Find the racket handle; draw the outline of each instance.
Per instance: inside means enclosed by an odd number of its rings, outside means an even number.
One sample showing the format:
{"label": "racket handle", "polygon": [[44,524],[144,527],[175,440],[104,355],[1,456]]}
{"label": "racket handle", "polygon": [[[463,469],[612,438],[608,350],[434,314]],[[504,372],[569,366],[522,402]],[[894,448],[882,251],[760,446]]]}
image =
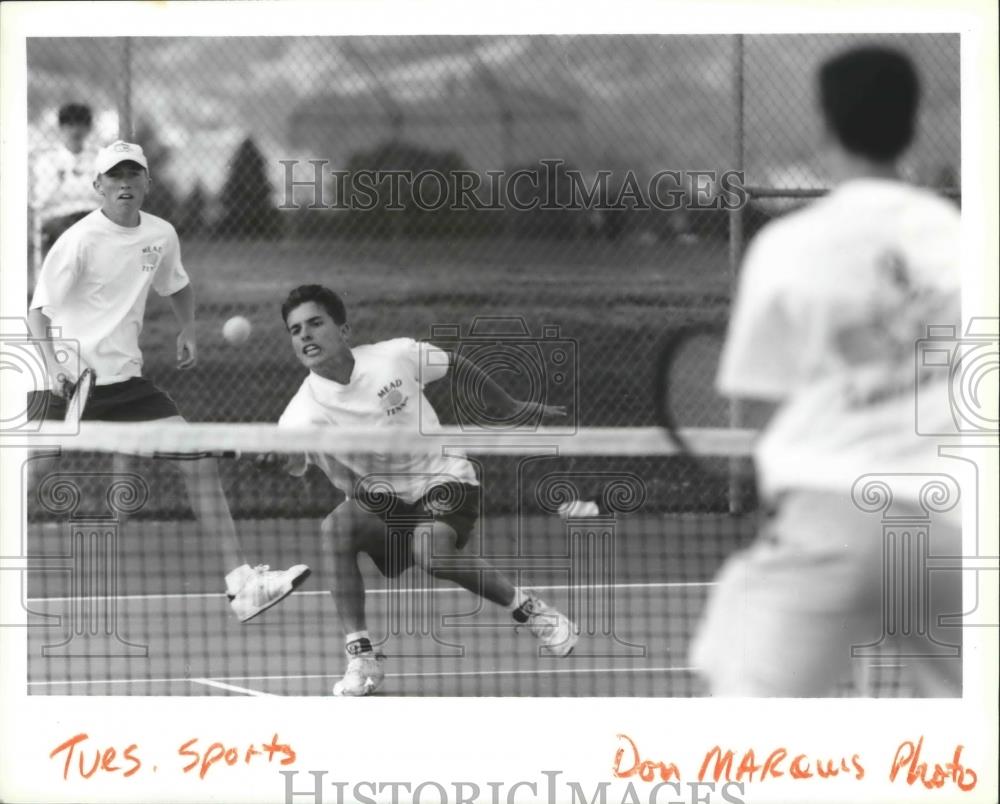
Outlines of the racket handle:
{"label": "racket handle", "polygon": [[211,451],[185,452],[175,453],[167,451],[158,451],[151,454],[155,458],[184,461],[199,460],[207,458],[224,459],[239,459],[243,454],[239,451]]}

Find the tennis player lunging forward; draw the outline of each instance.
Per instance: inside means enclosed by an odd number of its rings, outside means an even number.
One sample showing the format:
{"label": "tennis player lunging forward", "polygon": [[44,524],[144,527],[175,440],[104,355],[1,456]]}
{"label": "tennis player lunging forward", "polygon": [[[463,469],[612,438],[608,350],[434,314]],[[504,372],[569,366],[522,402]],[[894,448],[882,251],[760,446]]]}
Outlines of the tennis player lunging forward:
{"label": "tennis player lunging forward", "polygon": [[[293,474],[304,474],[308,462],[317,465],[348,498],[322,522],[321,533],[333,556],[332,593],[345,636],[348,665],[345,677],[332,688],[335,696],[358,696],[372,693],[384,678],[383,658],[374,652],[365,619],[365,587],[358,563],[359,554],[368,553],[385,577],[395,577],[413,564],[510,610],[514,623],[525,623],[549,656],[568,656],[578,640],[577,627],[531,592],[517,588],[487,561],[463,550],[473,536],[479,512],[480,487],[472,464],[465,458],[439,452],[420,455],[369,457],[310,453],[294,460],[287,468]],[[423,395],[423,384],[445,377],[451,360],[461,360],[429,345],[402,338],[352,348],[344,303],[334,291],[316,284],[294,288],[280,308],[297,358],[310,372],[280,418],[280,426],[388,427],[417,434],[421,415],[432,428],[439,422]],[[402,514],[424,519],[430,526],[429,535],[407,536],[402,542],[390,542],[384,517]],[[478,385],[519,411],[527,406],[511,399],[483,372]],[[542,406],[543,414],[564,415],[562,407]],[[461,569],[448,566],[449,559],[461,558]],[[462,368],[477,373],[478,369],[470,362]]]}
{"label": "tennis player lunging forward", "polygon": [[[101,207],[74,224],[60,236],[45,259],[27,318],[32,336],[40,346],[49,379],[49,390],[35,392],[28,408],[50,420],[65,417],[64,382],[77,380],[68,362],[58,362],[49,333],[54,328],[60,339],[79,344],[79,366],[96,371],[96,385],[82,419],[121,422],[183,420],[173,400],[142,375],[142,356],[138,343],[149,288],[168,298],[181,329],[177,339],[178,368],[187,369],[196,363],[194,292],[181,262],[179,241],[172,224],[140,210],[151,184],[146,157],[140,145],[117,141],[97,154],[94,186],[102,199]],[[225,578],[227,594],[240,621],[246,621],[283,599],[310,571],[302,564],[283,571],[272,571],[265,566],[251,567],[243,558],[214,458],[203,456],[172,461],[183,475],[190,503],[203,533],[217,537],[228,572]]]}
{"label": "tennis player lunging forward", "polygon": [[[765,227],[749,248],[716,382],[722,394],[756,401],[770,417],[754,453],[762,497],[773,511],[755,545],[732,558],[722,570],[691,653],[716,695],[823,697],[852,675],[852,646],[875,645],[883,637],[883,594],[889,575],[907,568],[883,565],[882,525],[877,515],[860,511],[851,500],[853,483],[868,473],[897,475],[893,515],[926,517],[918,504],[919,482],[908,492],[904,476],[937,472],[937,441],[915,434],[915,342],[926,335],[928,325],[960,324],[959,214],[951,202],[900,181],[896,163],[913,139],[919,94],[919,80],[909,57],[891,49],[871,46],[848,51],[825,62],[818,74],[819,100],[839,185],[826,197]],[[919,695],[952,696],[961,694],[961,659],[929,657],[920,622],[902,626],[904,671]],[[937,643],[961,645],[960,628],[942,627],[941,616],[961,612],[959,572],[937,572],[914,593],[928,594],[926,620]],[[932,522],[930,554],[960,556],[958,516]],[[940,433],[952,429],[946,380],[928,398],[938,409],[921,411],[939,418]]]}

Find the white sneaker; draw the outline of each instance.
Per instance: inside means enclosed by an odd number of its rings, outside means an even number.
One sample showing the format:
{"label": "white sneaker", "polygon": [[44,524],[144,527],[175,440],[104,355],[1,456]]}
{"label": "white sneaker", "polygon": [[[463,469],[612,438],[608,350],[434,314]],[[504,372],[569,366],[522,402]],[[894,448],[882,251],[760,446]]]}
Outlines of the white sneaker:
{"label": "white sneaker", "polygon": [[253,569],[250,575],[236,594],[230,598],[230,603],[240,622],[246,622],[281,601],[308,577],[310,570],[306,565],[296,565],[286,570],[270,570],[267,565],[259,565]]}
{"label": "white sneaker", "polygon": [[385,658],[382,654],[366,653],[349,658],[347,669],[343,678],[335,684],[332,690],[334,696],[366,696],[375,691],[384,678],[383,662]]}
{"label": "white sneaker", "polygon": [[522,608],[528,615],[527,624],[531,632],[541,643],[543,654],[559,657],[565,657],[571,653],[579,639],[579,629],[573,622],[557,610],[551,607],[532,593],[529,599]]}

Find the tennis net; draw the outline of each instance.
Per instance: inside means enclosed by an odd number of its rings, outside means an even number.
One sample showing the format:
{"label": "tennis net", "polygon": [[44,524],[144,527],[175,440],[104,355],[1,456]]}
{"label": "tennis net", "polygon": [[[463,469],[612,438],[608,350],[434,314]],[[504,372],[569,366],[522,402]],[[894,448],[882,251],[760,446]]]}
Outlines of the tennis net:
{"label": "tennis net", "polygon": [[[429,520],[404,502],[398,482],[383,471],[396,457],[461,450],[474,468],[481,494],[413,496],[462,509],[455,531],[476,522],[460,558],[431,551],[422,558],[434,570],[481,572],[483,558],[521,589],[530,590],[576,623],[581,636],[570,656],[554,657],[503,608],[415,567],[385,578],[367,556],[360,559],[370,640],[387,657],[380,695],[690,697],[706,693],[688,659],[689,645],[716,573],[727,557],[754,539],[757,519],[752,480],[696,472],[658,428],[632,428],[520,433],[452,431],[404,438],[386,431],[280,430],[272,425],[83,424],[78,434],[40,436],[25,469],[29,691],[33,694],[164,695],[325,695],[345,670],[344,630],[329,589],[340,581],[343,558],[330,547],[362,532],[396,570],[406,563],[406,539],[424,539]],[[290,596],[242,624],[224,594],[231,557],[222,549],[225,499],[245,561],[277,570],[305,564],[313,571]],[[730,471],[748,466],[753,433],[741,429],[690,430],[689,444]],[[282,470],[286,461],[305,452],[338,454],[357,471],[353,508],[315,466],[298,478]],[[891,667],[875,671],[864,695],[901,694]],[[223,496],[211,491],[216,466]],[[324,530],[323,522],[336,508],[340,517]],[[441,484],[412,472],[427,489]]]}

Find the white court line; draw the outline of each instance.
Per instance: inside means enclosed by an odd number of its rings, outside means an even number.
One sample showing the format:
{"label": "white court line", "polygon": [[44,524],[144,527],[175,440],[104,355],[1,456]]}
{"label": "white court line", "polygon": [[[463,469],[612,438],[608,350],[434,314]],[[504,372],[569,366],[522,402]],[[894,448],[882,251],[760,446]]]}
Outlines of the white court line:
{"label": "white court line", "polygon": [[[655,672],[668,673],[675,673],[694,672],[695,668],[691,667],[650,667],[648,668],[572,668],[517,670],[446,671],[410,673],[387,673],[386,678],[472,677],[484,676],[549,675],[565,675],[611,673],[651,673]],[[290,680],[316,678],[324,678],[328,676],[270,676],[265,678]]]}
{"label": "white court line", "polygon": [[27,681],[27,686],[79,686],[97,684],[141,684],[188,683],[194,680],[187,677],[165,677],[163,678],[142,678],[120,679],[92,679],[82,680],[78,679],[66,680]]}
{"label": "white court line", "polygon": [[191,678],[192,682],[229,691],[251,696],[268,697],[277,697],[274,694],[234,685],[208,678]]}
{"label": "white court line", "polygon": [[[540,585],[528,587],[539,591],[565,591],[575,589],[588,590],[611,589],[617,590],[637,589],[698,588],[715,586],[715,581],[701,582],[661,582],[583,585],[576,586],[564,585]],[[123,601],[182,599],[208,599],[225,597],[224,593],[160,593],[155,594],[121,595],[115,596],[114,600]],[[463,587],[457,586],[427,588],[413,587],[394,589],[369,589],[366,594],[407,594],[417,592],[427,592],[438,594],[461,592],[468,592]],[[33,597],[24,599],[26,603],[67,602],[77,598],[65,596],[59,597]],[[294,597],[328,595],[329,590],[307,590],[294,592]]]}
{"label": "white court line", "polygon": [[[694,672],[694,667],[606,667],[604,668],[567,668],[545,669],[456,671],[419,672],[415,673],[388,673],[387,678],[412,678],[488,676],[545,675],[564,675],[610,673],[677,673]],[[219,678],[231,681],[306,680],[335,678],[336,673],[326,674],[231,676],[213,678],[105,679],[28,681],[28,686],[81,686],[101,684],[113,684],[183,682],[191,681],[233,690],[253,695],[272,695],[226,684]]]}

